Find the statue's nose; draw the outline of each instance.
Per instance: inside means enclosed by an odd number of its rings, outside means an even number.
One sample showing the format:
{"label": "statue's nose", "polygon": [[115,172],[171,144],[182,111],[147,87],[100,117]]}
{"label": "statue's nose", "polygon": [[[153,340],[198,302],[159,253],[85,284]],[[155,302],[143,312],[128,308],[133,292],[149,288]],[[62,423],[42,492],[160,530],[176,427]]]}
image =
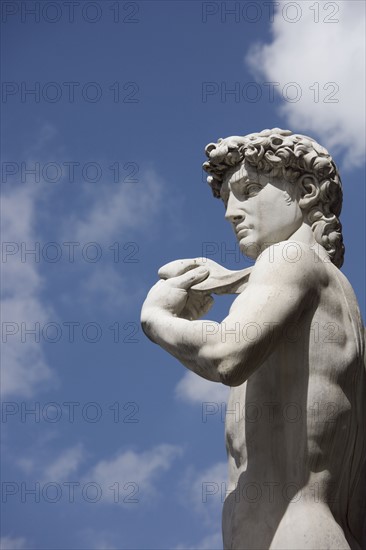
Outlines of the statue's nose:
{"label": "statue's nose", "polygon": [[225,218],[232,223],[238,223],[244,219],[245,215],[242,209],[242,203],[231,193],[228,201],[226,209]]}

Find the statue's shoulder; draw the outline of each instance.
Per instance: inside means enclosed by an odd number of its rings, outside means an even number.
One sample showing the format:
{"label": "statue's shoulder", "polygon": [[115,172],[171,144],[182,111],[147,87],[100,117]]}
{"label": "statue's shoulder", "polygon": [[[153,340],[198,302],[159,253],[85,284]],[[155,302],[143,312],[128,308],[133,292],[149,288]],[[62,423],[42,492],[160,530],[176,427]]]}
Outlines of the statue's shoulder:
{"label": "statue's shoulder", "polygon": [[295,283],[296,285],[317,287],[327,284],[328,275],[324,263],[330,260],[319,255],[316,248],[300,241],[292,240],[286,240],[271,245],[264,250],[257,259],[250,278],[252,282],[259,282],[266,280],[276,285],[289,284]]}
{"label": "statue's shoulder", "polygon": [[319,247],[313,245],[309,245],[303,242],[295,240],[287,240],[269,245],[258,257],[254,267],[263,266],[271,267],[271,265],[284,269],[288,267],[292,269],[308,267],[309,270],[317,267],[325,261],[329,262],[330,261],[328,257],[326,258],[319,254]]}

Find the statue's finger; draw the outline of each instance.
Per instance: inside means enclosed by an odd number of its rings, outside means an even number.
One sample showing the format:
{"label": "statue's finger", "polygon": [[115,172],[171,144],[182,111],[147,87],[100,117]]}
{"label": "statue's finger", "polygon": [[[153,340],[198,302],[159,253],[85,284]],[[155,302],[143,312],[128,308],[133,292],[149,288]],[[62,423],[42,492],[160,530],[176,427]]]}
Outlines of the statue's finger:
{"label": "statue's finger", "polygon": [[205,261],[205,258],[195,258],[191,259],[186,259],[176,260],[168,263],[161,267],[158,272],[158,276],[163,279],[168,279],[172,277],[176,277],[181,275],[199,266],[204,265]]}
{"label": "statue's finger", "polygon": [[178,276],[174,277],[168,279],[165,284],[170,284],[176,288],[180,288],[183,289],[188,290],[192,285],[197,284],[207,278],[209,274],[208,270],[201,266],[194,269],[189,270],[188,272]]}

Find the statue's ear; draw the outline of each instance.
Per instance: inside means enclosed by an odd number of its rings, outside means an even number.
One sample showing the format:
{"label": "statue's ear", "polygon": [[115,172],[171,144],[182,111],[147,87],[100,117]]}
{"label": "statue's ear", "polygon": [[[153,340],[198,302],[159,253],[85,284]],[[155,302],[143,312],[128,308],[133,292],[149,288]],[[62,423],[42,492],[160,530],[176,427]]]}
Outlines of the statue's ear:
{"label": "statue's ear", "polygon": [[298,181],[299,197],[299,204],[300,208],[306,210],[318,201],[319,189],[317,180],[314,176],[310,174],[302,175]]}

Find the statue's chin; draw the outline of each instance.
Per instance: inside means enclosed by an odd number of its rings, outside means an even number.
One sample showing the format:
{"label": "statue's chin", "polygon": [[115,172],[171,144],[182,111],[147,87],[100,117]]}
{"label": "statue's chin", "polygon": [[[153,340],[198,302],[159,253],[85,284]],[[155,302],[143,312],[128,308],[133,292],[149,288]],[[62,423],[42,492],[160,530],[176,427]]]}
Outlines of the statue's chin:
{"label": "statue's chin", "polygon": [[251,259],[255,260],[260,255],[261,251],[260,245],[252,242],[245,242],[244,243],[245,239],[241,239],[239,243],[239,248],[242,253],[242,254]]}

